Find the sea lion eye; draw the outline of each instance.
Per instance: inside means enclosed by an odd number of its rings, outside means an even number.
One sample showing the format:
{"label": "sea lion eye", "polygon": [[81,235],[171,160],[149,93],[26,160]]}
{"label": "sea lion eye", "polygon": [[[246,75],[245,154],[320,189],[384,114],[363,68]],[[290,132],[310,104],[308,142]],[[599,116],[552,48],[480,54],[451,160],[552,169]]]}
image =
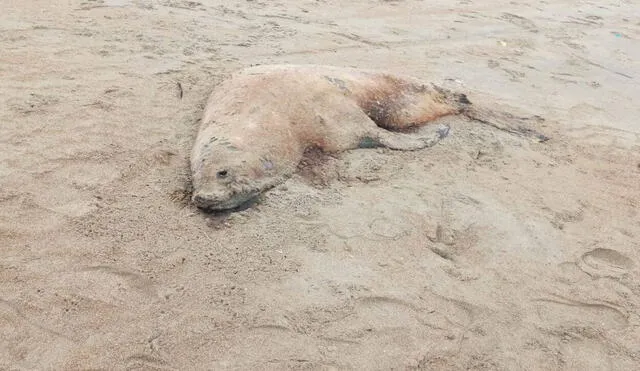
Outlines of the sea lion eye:
{"label": "sea lion eye", "polygon": [[228,171],[226,170],[221,170],[216,173],[217,178],[221,179],[226,177],[228,175]]}

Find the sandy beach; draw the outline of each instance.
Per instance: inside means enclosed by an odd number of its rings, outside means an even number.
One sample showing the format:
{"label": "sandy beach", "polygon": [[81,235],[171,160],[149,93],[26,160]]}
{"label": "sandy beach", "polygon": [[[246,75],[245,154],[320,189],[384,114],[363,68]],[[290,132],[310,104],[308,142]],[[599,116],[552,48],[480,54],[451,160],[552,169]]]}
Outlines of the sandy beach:
{"label": "sandy beach", "polygon": [[[640,370],[640,5],[632,0],[568,1],[272,0],[195,1],[181,0],[0,0],[0,370]],[[434,147],[414,152],[361,149],[309,158],[288,182],[266,193],[254,207],[227,215],[205,214],[189,203],[189,157],[206,98],[219,82],[238,68],[271,63],[322,64],[384,70],[412,76],[468,94],[470,101],[545,118],[540,130],[551,139],[541,143],[456,116],[439,120],[451,126],[450,135]]]}

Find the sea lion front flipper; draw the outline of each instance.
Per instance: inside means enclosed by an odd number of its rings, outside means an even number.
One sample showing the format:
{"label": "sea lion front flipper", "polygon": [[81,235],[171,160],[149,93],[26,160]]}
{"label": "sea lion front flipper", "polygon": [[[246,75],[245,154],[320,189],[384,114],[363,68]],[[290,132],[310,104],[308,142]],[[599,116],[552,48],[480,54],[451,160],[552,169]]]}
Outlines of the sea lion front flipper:
{"label": "sea lion front flipper", "polygon": [[381,128],[375,128],[371,134],[360,139],[360,147],[371,147],[375,144],[381,146],[394,150],[409,151],[419,150],[430,147],[438,143],[443,138],[447,136],[449,131],[449,127],[443,126],[437,129],[433,134],[425,136],[418,136],[388,131]]}

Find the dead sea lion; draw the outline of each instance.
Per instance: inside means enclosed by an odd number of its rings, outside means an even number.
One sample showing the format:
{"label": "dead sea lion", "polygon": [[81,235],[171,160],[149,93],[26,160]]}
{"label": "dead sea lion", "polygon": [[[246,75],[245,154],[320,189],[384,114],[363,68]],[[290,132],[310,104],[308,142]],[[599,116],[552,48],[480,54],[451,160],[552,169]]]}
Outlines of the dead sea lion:
{"label": "dead sea lion", "polygon": [[402,77],[381,72],[328,66],[308,65],[264,65],[245,69],[237,72],[217,86],[209,98],[192,152],[191,165],[193,188],[192,200],[198,208],[213,210],[233,209],[254,198],[266,190],[284,181],[294,173],[306,150],[314,146],[326,152],[335,152],[375,145],[397,150],[416,150],[435,145],[443,135],[442,130],[429,137],[419,137],[401,132],[427,123],[446,115],[461,114],[511,132],[529,134],[508,123],[518,118],[508,115],[501,123],[495,124],[496,112],[474,109],[466,96],[408,77]]}

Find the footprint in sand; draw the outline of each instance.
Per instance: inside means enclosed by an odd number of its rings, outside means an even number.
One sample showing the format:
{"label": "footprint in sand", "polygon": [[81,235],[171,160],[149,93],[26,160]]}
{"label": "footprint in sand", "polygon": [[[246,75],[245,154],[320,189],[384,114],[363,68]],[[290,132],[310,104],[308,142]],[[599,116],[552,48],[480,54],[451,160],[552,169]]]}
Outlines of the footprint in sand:
{"label": "footprint in sand", "polygon": [[544,323],[553,327],[575,327],[582,328],[586,327],[599,330],[620,330],[628,327],[628,316],[614,307],[602,304],[563,301],[547,299],[535,300],[535,307],[536,313],[540,320]]}
{"label": "footprint in sand", "polygon": [[419,339],[442,335],[441,333],[458,334],[472,322],[476,310],[471,304],[433,294],[428,296],[422,304],[428,303],[428,307],[423,307],[418,303],[414,304],[406,301],[388,296],[376,296],[362,297],[356,300],[349,315],[338,318],[330,325],[323,328],[322,333],[325,338],[341,339],[346,342],[361,342],[374,341],[371,337],[390,338],[401,332],[406,339]]}
{"label": "footprint in sand", "polygon": [[538,32],[538,29],[534,22],[524,17],[515,14],[509,13],[503,13],[500,19],[504,20],[515,25],[524,29],[535,33]]}
{"label": "footprint in sand", "polygon": [[601,248],[597,248],[582,255],[577,264],[582,271],[593,277],[609,277],[618,278],[628,273],[628,271],[634,267],[634,262],[627,256],[613,249]]}

